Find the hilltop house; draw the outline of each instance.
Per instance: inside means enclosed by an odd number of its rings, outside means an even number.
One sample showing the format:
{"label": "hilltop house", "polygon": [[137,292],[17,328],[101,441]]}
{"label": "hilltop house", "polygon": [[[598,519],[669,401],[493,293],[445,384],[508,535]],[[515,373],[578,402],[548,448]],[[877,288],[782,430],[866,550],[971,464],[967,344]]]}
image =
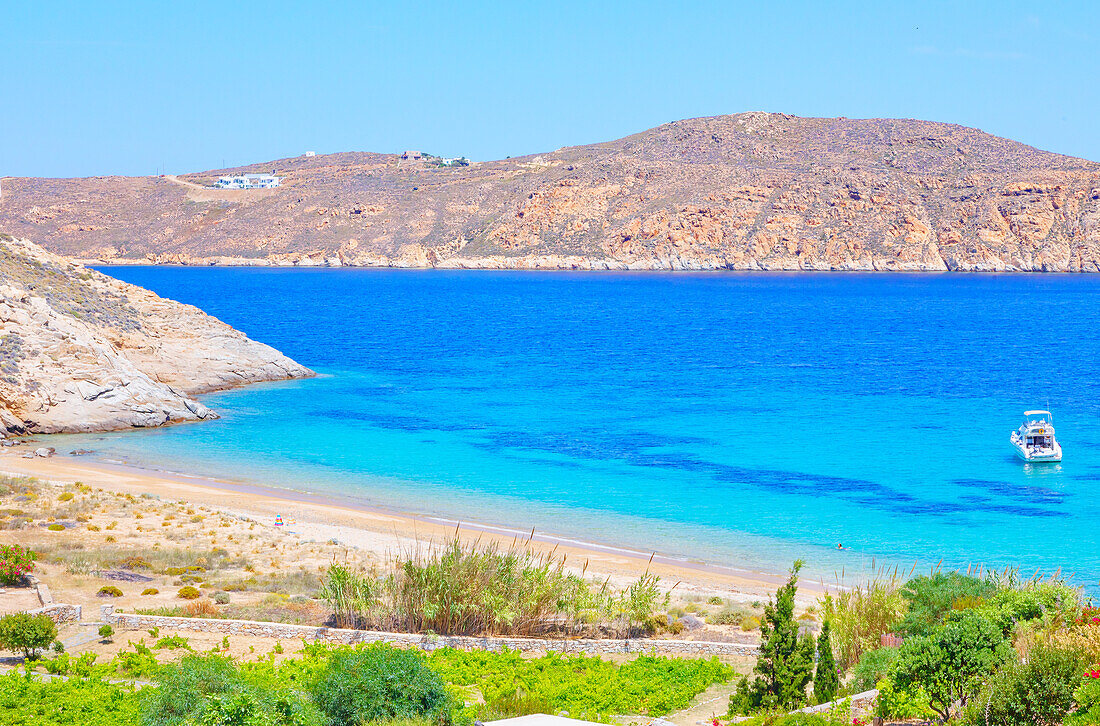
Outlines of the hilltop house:
{"label": "hilltop house", "polygon": [[280,178],[276,176],[268,174],[245,174],[241,175],[225,176],[219,178],[215,185],[216,188],[227,189],[261,189],[274,188],[279,186]]}

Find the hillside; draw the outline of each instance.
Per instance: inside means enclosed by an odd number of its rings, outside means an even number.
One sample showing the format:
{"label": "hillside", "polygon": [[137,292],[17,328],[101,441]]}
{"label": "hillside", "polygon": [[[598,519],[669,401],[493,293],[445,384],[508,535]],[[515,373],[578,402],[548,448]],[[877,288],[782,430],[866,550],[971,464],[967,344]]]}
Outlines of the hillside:
{"label": "hillside", "polygon": [[216,417],[216,413],[189,397],[196,394],[256,382],[309,376],[313,373],[269,347],[257,342],[194,307],[161,298],[151,292],[69,262],[26,241],[0,235],[0,434],[74,432],[144,427]]}
{"label": "hillside", "polygon": [[[1100,164],[1050,153],[960,126],[914,120],[798,118],[781,114],[750,113],[675,122],[615,141],[454,168],[382,154],[346,153],[287,159],[236,169],[170,177],[5,180],[0,229],[39,239],[53,251],[78,258],[125,262],[617,269],[1021,270],[1090,271],[1100,270]],[[194,188],[228,171],[275,172],[285,179],[275,190],[221,191]]]}

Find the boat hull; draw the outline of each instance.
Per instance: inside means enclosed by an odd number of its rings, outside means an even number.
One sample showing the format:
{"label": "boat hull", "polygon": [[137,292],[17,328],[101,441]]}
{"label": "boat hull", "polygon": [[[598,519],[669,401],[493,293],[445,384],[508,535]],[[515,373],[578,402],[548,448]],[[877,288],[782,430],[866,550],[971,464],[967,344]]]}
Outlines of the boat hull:
{"label": "boat hull", "polygon": [[1054,451],[1052,454],[1037,455],[1029,452],[1021,445],[1012,442],[1012,446],[1018,457],[1024,461],[1031,463],[1043,463],[1047,462],[1054,463],[1062,461],[1062,451],[1060,445],[1055,444]]}

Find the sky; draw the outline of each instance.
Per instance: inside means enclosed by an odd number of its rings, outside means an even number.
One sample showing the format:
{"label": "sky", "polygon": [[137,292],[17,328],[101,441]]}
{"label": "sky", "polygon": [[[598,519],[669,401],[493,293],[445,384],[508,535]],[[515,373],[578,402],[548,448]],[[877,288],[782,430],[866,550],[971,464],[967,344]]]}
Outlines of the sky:
{"label": "sky", "polygon": [[1100,160],[1100,3],[1096,2],[678,2],[536,2],[231,2],[0,2],[0,176],[136,175],[200,171],[295,156],[305,152],[417,150],[480,160],[548,151],[565,146],[611,140],[677,119],[759,110],[813,116],[920,118],[972,126],[1056,152]]}

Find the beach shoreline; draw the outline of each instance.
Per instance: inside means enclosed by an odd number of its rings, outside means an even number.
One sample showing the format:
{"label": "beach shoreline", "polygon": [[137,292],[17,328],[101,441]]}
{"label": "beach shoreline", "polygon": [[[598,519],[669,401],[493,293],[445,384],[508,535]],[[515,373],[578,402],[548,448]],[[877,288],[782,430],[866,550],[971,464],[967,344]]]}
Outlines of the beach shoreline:
{"label": "beach shoreline", "polygon": [[[61,455],[25,459],[24,454],[49,441],[15,445],[0,451],[0,475],[33,477],[45,482],[68,484],[79,482],[108,491],[161,498],[214,507],[230,515],[271,523],[277,514],[285,518],[287,533],[295,534],[304,542],[331,542],[374,553],[385,559],[413,549],[445,541],[457,535],[462,539],[508,547],[518,542],[538,552],[550,552],[566,558],[567,567],[606,577],[621,585],[648,571],[659,576],[664,583],[688,591],[715,593],[741,601],[766,599],[786,578],[785,574],[747,567],[697,561],[532,530],[521,530],[503,523],[463,520],[416,514],[328,495],[171,471],[148,469],[122,463]],[[812,580],[800,580],[800,593],[810,599],[824,594],[826,584]]]}

